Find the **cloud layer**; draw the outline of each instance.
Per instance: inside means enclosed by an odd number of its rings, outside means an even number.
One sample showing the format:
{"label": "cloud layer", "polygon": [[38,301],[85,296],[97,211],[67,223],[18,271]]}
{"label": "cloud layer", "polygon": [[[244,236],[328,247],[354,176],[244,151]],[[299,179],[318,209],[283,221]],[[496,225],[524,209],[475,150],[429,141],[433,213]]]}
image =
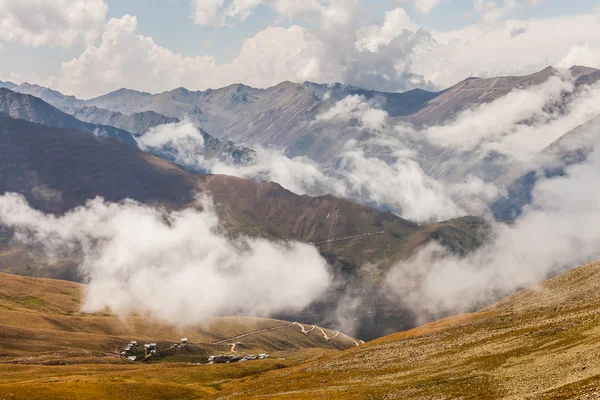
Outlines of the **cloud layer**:
{"label": "cloud layer", "polygon": [[[513,225],[498,224],[494,226],[494,236],[491,242],[464,258],[452,256],[435,244],[425,248],[410,260],[398,265],[388,274],[387,281],[391,296],[416,312],[422,322],[449,314],[469,311],[490,303],[520,288],[529,287],[556,274],[600,258],[600,212],[598,187],[599,181],[597,172],[600,165],[600,151],[596,150],[585,164],[570,167],[564,177],[543,180],[538,183],[533,194],[534,202]],[[598,139],[597,131],[594,136]]]}
{"label": "cloud layer", "polygon": [[20,42],[27,46],[43,46],[70,47],[79,42],[90,43],[100,35],[104,28],[108,7],[102,0],[0,0],[0,42]]}
{"label": "cloud layer", "polygon": [[89,312],[101,311],[106,308],[123,316],[133,312],[149,315],[163,322],[177,325],[194,324],[214,315],[270,315],[274,313],[299,311],[323,294],[332,282],[327,264],[314,247],[298,243],[278,243],[244,237],[234,240],[229,238],[219,228],[219,222],[209,198],[199,199],[202,210],[188,209],[175,212],[152,208],[132,201],[125,201],[119,204],[107,203],[98,198],[59,217],[33,210],[21,196],[13,194],[0,195],[0,222],[15,229],[17,240],[40,248],[47,255],[57,258],[73,253],[82,255],[79,271],[89,282],[83,310]]}

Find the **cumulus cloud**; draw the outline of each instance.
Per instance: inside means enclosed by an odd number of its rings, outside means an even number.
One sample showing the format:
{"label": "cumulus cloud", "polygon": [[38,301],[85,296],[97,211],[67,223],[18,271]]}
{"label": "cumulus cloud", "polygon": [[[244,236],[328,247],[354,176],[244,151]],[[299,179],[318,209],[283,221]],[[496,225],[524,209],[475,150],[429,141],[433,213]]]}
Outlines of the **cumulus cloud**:
{"label": "cumulus cloud", "polygon": [[386,12],[383,24],[379,26],[375,25],[362,28],[358,36],[355,46],[358,50],[368,50],[372,52],[377,52],[381,46],[387,46],[395,38],[405,31],[416,31],[419,27],[411,21],[409,16],[403,8],[399,8]]}
{"label": "cumulus cloud", "polygon": [[230,239],[219,227],[219,221],[210,199],[205,197],[198,200],[203,211],[195,209],[171,211],[149,207],[129,200],[117,204],[105,202],[98,198],[61,216],[47,215],[31,208],[21,196],[14,194],[0,195],[0,222],[16,230],[16,240],[40,248],[49,256],[58,257],[74,253],[83,256],[78,270],[89,282],[83,306],[85,312],[103,311],[106,307],[118,314],[140,313],[174,325],[195,324],[210,316],[246,314],[267,316],[274,313],[299,311],[323,294],[332,282],[327,264],[314,247],[298,243],[278,243],[265,240],[245,237]]}
{"label": "cumulus cloud", "polygon": [[474,10],[481,15],[482,21],[485,23],[498,23],[507,14],[514,11],[519,8],[532,7],[539,5],[543,0],[504,0],[500,3],[495,0],[474,0]]}
{"label": "cumulus cloud", "polygon": [[[156,44],[152,38],[137,34],[137,20],[130,16],[109,20],[105,28],[100,16],[98,24],[85,20],[81,24],[90,29],[89,38],[104,30],[101,42],[88,45],[80,56],[62,64],[60,74],[46,79],[38,79],[34,76],[24,78],[82,97],[95,96],[124,86],[143,91],[158,92],[182,86],[192,89],[207,89],[241,82],[258,87],[268,87],[283,81],[341,82],[375,90],[398,91],[419,87],[433,89],[445,88],[469,76],[490,76],[531,73],[547,66],[570,61],[595,62],[596,56],[587,57],[573,48],[600,48],[600,39],[588,33],[598,30],[600,21],[595,15],[588,15],[520,20],[505,20],[538,2],[510,0],[500,4],[494,1],[479,0],[474,4],[495,23],[479,23],[448,32],[440,32],[420,27],[412,21],[401,7],[389,10],[380,23],[365,24],[367,12],[359,0],[298,1],[294,0],[276,0],[268,2],[256,0],[194,0],[192,19],[201,24],[222,24],[229,20],[246,18],[261,4],[272,7],[282,20],[293,21],[291,27],[271,26],[245,40],[239,55],[229,62],[220,64],[210,55],[184,56]],[[435,6],[434,2],[421,0],[414,3],[424,12]],[[56,29],[68,36],[75,29]],[[17,31],[6,28],[7,36]]]}
{"label": "cumulus cloud", "polygon": [[[475,25],[448,32],[432,32],[433,41],[428,48],[418,49],[412,63],[413,70],[423,75],[425,80],[434,82],[440,87],[448,87],[470,76],[487,77],[513,75],[521,75],[536,72],[548,66],[555,65],[567,55],[575,44],[586,45],[592,48],[600,47],[600,40],[589,35],[590,30],[600,29],[600,20],[594,15],[576,15],[567,17],[535,18],[524,20],[512,20],[501,21],[493,26]],[[525,25],[529,28],[515,38],[512,34],[514,26]],[[556,25],[565,28],[557,30]]]}
{"label": "cumulus cloud", "polygon": [[0,42],[20,42],[28,46],[45,46],[70,47],[81,41],[89,43],[98,37],[103,30],[108,9],[104,0],[0,0]]}

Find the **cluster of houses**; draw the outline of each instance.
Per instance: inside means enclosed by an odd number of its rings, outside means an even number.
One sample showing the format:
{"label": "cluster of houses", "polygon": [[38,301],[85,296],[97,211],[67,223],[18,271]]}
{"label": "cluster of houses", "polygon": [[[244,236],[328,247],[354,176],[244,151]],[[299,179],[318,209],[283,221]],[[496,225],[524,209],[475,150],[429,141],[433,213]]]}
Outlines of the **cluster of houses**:
{"label": "cluster of houses", "polygon": [[269,355],[264,353],[257,355],[251,355],[253,354],[242,356],[228,355],[224,355],[210,356],[208,359],[208,364],[225,364],[255,360],[265,359],[269,358]]}
{"label": "cluster of houses", "polygon": [[[131,361],[136,361],[142,358],[147,358],[157,354],[158,350],[157,347],[157,343],[151,343],[142,345],[144,350],[143,357],[141,355],[141,351],[135,351],[138,346],[138,341],[133,340],[127,344],[123,351],[120,354],[120,356],[126,358]],[[180,348],[188,344],[189,342],[187,338],[181,338],[181,344],[177,343],[173,344],[169,349]],[[133,353],[138,353],[137,355]]]}

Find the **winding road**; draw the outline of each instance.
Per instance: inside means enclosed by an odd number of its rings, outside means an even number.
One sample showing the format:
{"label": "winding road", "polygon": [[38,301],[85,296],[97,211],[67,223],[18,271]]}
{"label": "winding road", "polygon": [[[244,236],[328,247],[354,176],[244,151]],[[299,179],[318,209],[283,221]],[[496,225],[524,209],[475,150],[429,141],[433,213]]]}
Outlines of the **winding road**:
{"label": "winding road", "polygon": [[226,345],[231,346],[231,352],[235,351],[236,346],[241,343],[235,341],[238,339],[257,334],[274,331],[288,327],[296,326],[300,327],[302,333],[306,335],[316,329],[320,331],[327,342],[341,335],[358,346],[364,343],[363,341],[358,341],[336,330],[334,336],[328,336],[326,332],[322,328],[315,325],[312,325],[310,329],[306,329],[304,325],[298,322],[292,322],[294,323],[282,324],[271,327],[244,333],[239,335],[209,343],[211,345]]}

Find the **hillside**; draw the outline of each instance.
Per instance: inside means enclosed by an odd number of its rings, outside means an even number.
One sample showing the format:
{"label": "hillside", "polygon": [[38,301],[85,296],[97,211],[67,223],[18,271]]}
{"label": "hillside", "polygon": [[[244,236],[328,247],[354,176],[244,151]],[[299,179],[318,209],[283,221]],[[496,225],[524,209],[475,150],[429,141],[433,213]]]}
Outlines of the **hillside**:
{"label": "hillside", "polygon": [[78,119],[87,122],[100,125],[106,125],[116,127],[125,130],[134,134],[143,134],[151,128],[160,125],[179,122],[177,118],[166,117],[153,111],[148,111],[136,113],[130,115],[126,115],[121,113],[100,109],[96,107],[84,107],[80,108],[71,108],[66,111]]}
{"label": "hillside", "polygon": [[[31,356],[44,362],[50,359],[73,358],[75,363],[80,356],[85,360],[91,352],[106,353],[101,357],[112,357],[115,347],[122,347],[133,339],[143,342],[160,342],[169,344],[178,342],[181,337],[186,337],[193,343],[200,344],[199,352],[221,351],[228,352],[234,337],[257,331],[273,328],[277,329],[244,336],[237,339],[240,348],[256,352],[268,352],[321,347],[334,349],[355,346],[352,338],[339,334],[335,339],[327,340],[318,329],[306,334],[302,333],[303,328],[309,329],[312,325],[292,325],[288,322],[265,318],[243,317],[219,317],[208,319],[199,326],[187,327],[173,327],[157,323],[140,316],[131,316],[123,319],[107,313],[85,314],[80,312],[85,286],[71,282],[48,279],[32,278],[0,273],[0,357],[6,362],[16,357]],[[335,331],[323,330],[329,336],[335,336]],[[215,342],[223,342],[219,345],[209,345]]]}
{"label": "hillside", "polygon": [[196,178],[159,158],[116,140],[89,135],[76,130],[56,128],[12,118],[0,112],[0,156],[3,161],[0,167],[0,193],[15,192],[24,194],[32,205],[46,211],[63,212],[96,196],[102,196],[109,201],[117,201],[130,198],[146,203],[162,203],[182,206],[192,201]]}
{"label": "hillside", "polygon": [[11,82],[7,81],[0,81],[0,87],[6,88],[8,89],[12,89],[17,86],[17,85]]}
{"label": "hillside", "polygon": [[81,121],[74,117],[61,111],[42,100],[36,97],[11,91],[5,88],[0,88],[0,112],[7,114],[14,118],[16,118],[53,127],[74,129],[94,135],[99,136],[106,136],[120,140],[131,145],[136,145],[135,141],[129,132],[110,126],[100,125],[96,125]]}
{"label": "hillside", "polygon": [[[47,399],[73,398],[74,394],[81,399],[141,398],[172,399],[195,398],[217,391],[221,384],[234,378],[256,374],[266,370],[286,367],[319,355],[328,354],[356,345],[354,339],[343,334],[310,325],[264,318],[236,317],[214,317],[197,326],[180,328],[158,324],[139,316],[121,318],[105,313],[89,315],[79,312],[84,286],[63,281],[19,277],[0,273],[0,399],[9,394],[12,399],[43,397]],[[135,364],[117,355],[132,339],[141,343],[157,343],[159,354]],[[273,358],[226,365],[206,365],[208,356],[220,354],[242,355],[268,353]],[[179,343],[182,337],[189,338],[189,344],[178,348],[172,348],[173,343]],[[235,351],[231,352],[232,342],[237,344]]]}
{"label": "hillside", "polygon": [[[522,89],[541,84],[548,80],[551,76],[559,73],[555,68],[549,67],[536,73],[524,76],[508,76],[483,79],[479,78],[468,78],[449,88],[438,96],[432,99],[421,109],[407,117],[411,122],[430,126],[440,124],[466,109],[493,101],[507,94],[514,89]],[[575,80],[577,86],[588,85],[596,82],[600,77],[600,70],[575,66],[569,69]]]}
{"label": "hillside", "polygon": [[[100,195],[111,203],[130,198],[146,204],[180,208],[193,205],[194,197],[198,192],[210,193],[216,204],[221,223],[230,234],[281,240],[294,240],[314,244],[331,265],[339,286],[331,290],[320,303],[298,316],[325,326],[338,326],[331,310],[344,302],[344,294],[351,290],[366,294],[374,290],[387,270],[394,262],[408,257],[423,244],[435,239],[454,252],[462,254],[482,244],[486,237],[487,227],[484,221],[477,218],[467,218],[440,224],[418,225],[387,212],[331,196],[313,197],[297,195],[272,182],[259,182],[227,176],[194,174],[164,160],[113,139],[95,137],[78,131],[48,127],[0,114],[0,156],[5,161],[0,168],[0,193],[14,192],[23,194],[32,206],[47,212],[62,213]],[[4,232],[4,243],[0,243],[0,271],[53,278],[78,279],[76,268],[77,260],[62,260],[61,264],[51,266],[34,252],[6,241],[9,236]],[[365,330],[360,332],[360,337],[366,339],[414,326],[409,311],[395,308],[389,312],[390,302],[371,295],[365,295],[365,303],[353,316]],[[376,310],[386,311],[378,314],[384,318],[373,322]]]}
{"label": "hillside", "polygon": [[242,398],[246,399],[269,397],[297,399],[332,398],[349,399],[378,398],[445,399],[460,398],[464,399],[499,398],[557,399],[562,398],[595,399],[600,393],[600,339],[600,262],[596,262],[568,272],[534,287],[515,294],[477,313],[452,317],[379,339],[339,355],[329,356],[314,362],[282,371],[265,374],[261,379],[228,385],[217,398]]}

